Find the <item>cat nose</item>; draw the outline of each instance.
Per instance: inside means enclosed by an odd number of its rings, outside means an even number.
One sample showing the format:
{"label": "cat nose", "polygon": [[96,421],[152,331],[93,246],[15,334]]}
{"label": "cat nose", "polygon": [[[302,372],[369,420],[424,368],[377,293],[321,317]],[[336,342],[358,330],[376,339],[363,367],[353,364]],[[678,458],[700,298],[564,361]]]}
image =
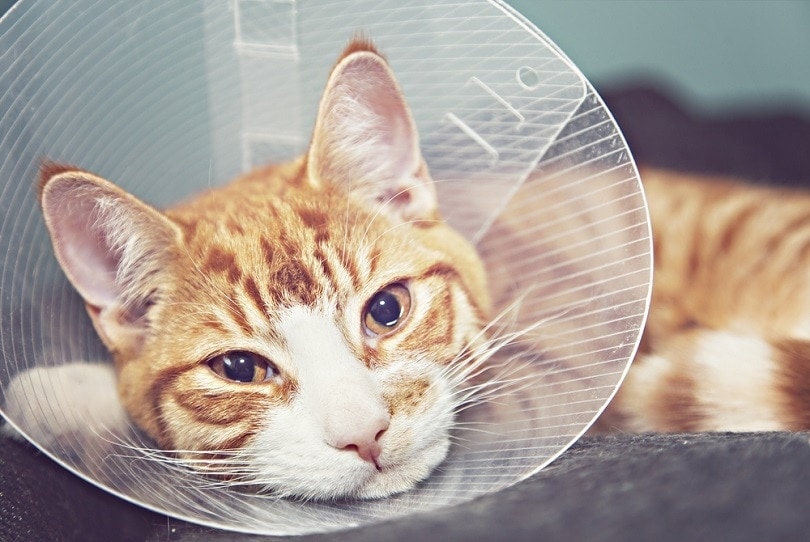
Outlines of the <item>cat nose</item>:
{"label": "cat nose", "polygon": [[344,450],[354,452],[362,459],[373,464],[379,469],[378,460],[382,450],[379,441],[382,436],[388,428],[390,420],[381,418],[364,424],[360,427],[355,427],[336,435],[332,445],[339,450]]}

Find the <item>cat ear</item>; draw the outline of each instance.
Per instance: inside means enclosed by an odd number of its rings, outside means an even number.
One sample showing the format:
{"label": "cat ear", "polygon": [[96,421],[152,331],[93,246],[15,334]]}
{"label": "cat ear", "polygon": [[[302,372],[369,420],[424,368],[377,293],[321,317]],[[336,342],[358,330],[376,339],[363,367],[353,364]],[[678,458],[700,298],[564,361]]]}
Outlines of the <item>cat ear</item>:
{"label": "cat ear", "polygon": [[435,190],[420,151],[416,126],[406,102],[392,71],[383,57],[367,41],[355,40],[331,73],[320,104],[313,137],[308,154],[308,174],[314,182],[337,183],[366,198],[369,203],[384,204],[383,213],[401,220],[436,219],[438,207]]}
{"label": "cat ear", "polygon": [[109,182],[87,172],[46,163],[42,170],[40,181],[40,201],[57,259],[70,281],[84,300],[97,332],[111,351],[131,351],[140,347],[148,326],[145,314],[158,288],[156,281],[159,271],[165,267],[170,256],[170,248],[180,235],[177,229],[165,216]]}

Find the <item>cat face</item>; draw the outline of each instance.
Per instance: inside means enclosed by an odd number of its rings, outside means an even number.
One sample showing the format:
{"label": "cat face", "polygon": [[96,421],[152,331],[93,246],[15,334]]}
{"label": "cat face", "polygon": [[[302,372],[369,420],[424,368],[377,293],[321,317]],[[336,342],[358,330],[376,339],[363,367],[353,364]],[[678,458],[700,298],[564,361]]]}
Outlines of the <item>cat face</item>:
{"label": "cat face", "polygon": [[41,201],[59,263],[84,299],[95,328],[117,361],[119,395],[131,419],[163,448],[185,459],[189,464],[239,484],[255,485],[281,495],[311,498],[378,497],[406,490],[427,476],[447,453],[454,413],[458,406],[459,367],[479,334],[489,309],[482,266],[473,248],[439,218],[435,193],[420,153],[414,123],[388,65],[369,43],[354,41],[333,70],[322,99],[309,152],[293,162],[261,169],[161,213],[93,174],[53,165],[43,169]]}

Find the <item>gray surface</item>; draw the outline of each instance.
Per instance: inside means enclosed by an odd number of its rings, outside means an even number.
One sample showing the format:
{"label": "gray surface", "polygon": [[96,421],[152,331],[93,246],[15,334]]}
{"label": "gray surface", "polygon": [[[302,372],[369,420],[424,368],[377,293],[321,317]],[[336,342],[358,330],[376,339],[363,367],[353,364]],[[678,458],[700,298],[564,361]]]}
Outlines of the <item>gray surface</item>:
{"label": "gray surface", "polygon": [[[810,468],[810,440],[807,434],[772,433],[766,434],[660,435],[584,438],[550,468],[521,484],[460,507],[432,512],[346,532],[301,537],[301,541],[356,541],[405,540],[409,541],[528,540],[782,540],[802,538],[810,527]],[[157,516],[100,492],[34,452],[28,445],[1,439],[0,450],[0,540],[132,540],[200,542],[282,540],[214,531]]]}
{"label": "gray surface", "polygon": [[[500,493],[478,499],[471,504],[332,535],[303,537],[305,541],[366,542],[393,540],[460,542],[474,540],[536,541],[541,540],[746,540],[757,541],[799,538],[810,529],[810,514],[805,513],[810,502],[810,443],[806,434],[703,435],[626,436],[583,440],[547,470],[529,480]],[[236,540],[230,535],[186,527],[177,529],[177,540],[191,542]],[[243,540],[273,540],[254,537]]]}

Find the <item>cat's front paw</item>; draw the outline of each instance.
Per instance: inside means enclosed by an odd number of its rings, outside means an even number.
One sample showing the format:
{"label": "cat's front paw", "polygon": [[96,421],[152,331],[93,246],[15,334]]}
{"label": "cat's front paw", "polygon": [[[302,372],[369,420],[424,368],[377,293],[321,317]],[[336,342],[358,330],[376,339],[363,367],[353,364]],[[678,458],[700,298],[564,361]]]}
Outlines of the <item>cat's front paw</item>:
{"label": "cat's front paw", "polygon": [[[117,395],[114,367],[106,364],[74,362],[65,365],[33,368],[16,374],[6,389],[3,410],[6,416],[31,441],[46,449],[53,449],[57,446],[79,449],[87,443],[99,439],[112,440],[125,433],[129,427],[128,419]],[[20,437],[20,435],[9,423],[1,428],[4,434]]]}

